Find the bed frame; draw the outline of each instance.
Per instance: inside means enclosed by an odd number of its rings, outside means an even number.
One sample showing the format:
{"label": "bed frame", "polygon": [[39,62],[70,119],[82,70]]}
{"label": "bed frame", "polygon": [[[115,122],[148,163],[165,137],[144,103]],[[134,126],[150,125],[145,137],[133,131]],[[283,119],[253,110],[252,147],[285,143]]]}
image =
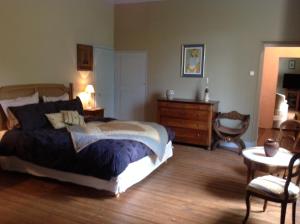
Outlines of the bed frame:
{"label": "bed frame", "polygon": [[[108,181],[100,179],[95,177],[60,171],[39,166],[29,162],[25,161],[13,156],[0,156],[0,167],[5,170],[26,173],[36,176],[52,178],[60,181],[69,182],[94,188],[100,190],[105,190],[113,193],[117,198],[120,193],[124,192],[131,186],[142,180],[170,158],[173,156],[173,148],[171,140],[165,147],[166,152],[162,160],[159,160],[157,156],[153,155],[147,156],[135,162],[129,164],[127,168],[118,176]],[[73,96],[73,87],[71,83],[68,87],[62,84],[34,84],[30,85],[5,86],[0,88],[0,99],[8,99],[31,95],[38,91],[40,97],[45,96],[60,96],[67,92],[72,100]],[[0,115],[0,133],[6,131],[1,131],[5,129],[6,119],[1,107]],[[1,134],[0,139],[1,141]]]}
{"label": "bed frame", "polygon": [[[34,84],[20,85],[16,85],[0,87],[0,100],[7,99],[11,99],[19,97],[29,96],[35,94],[33,93],[38,92],[40,98],[43,96],[60,96],[64,94],[64,93],[68,93],[71,100],[72,98],[73,100],[73,85],[71,82],[68,87],[63,84]],[[6,117],[3,111],[1,105],[0,108],[0,130],[2,130],[6,128]]]}

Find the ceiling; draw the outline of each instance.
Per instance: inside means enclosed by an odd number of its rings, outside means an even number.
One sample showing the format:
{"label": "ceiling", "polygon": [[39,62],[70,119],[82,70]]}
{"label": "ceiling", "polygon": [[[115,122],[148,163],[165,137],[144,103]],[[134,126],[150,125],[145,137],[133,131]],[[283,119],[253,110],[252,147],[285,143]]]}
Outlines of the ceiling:
{"label": "ceiling", "polygon": [[111,0],[115,3],[113,4],[122,4],[137,3],[148,2],[161,1],[159,0]]}

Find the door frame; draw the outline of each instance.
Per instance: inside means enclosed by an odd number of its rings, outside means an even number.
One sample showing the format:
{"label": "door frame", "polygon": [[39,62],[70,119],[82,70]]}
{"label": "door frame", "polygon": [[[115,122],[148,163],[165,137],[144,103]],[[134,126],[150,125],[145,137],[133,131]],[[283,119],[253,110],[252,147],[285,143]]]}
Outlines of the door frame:
{"label": "door frame", "polygon": [[[97,50],[102,50],[111,51],[113,55],[113,68],[114,70],[112,75],[115,76],[115,65],[114,67],[115,61],[115,51],[113,47],[98,45],[94,45],[93,47],[94,63],[93,61],[94,65],[93,63],[94,68],[92,72],[92,82],[94,85],[96,89],[96,93],[94,97],[102,97],[100,92],[99,91],[99,87],[97,83],[98,80],[99,82],[96,72],[97,66],[96,53]],[[113,110],[112,112],[115,116],[115,102],[113,102]],[[115,83],[114,81],[113,84],[113,85],[115,85]],[[114,93],[115,95],[115,91],[113,91]],[[115,98],[115,97],[116,96],[112,97]],[[115,86],[114,87],[115,90]],[[97,92],[98,90],[98,94]],[[114,78],[115,80],[115,77]],[[105,111],[105,108],[104,109]]]}
{"label": "door frame", "polygon": [[255,134],[256,144],[258,140],[259,128],[260,108],[260,100],[262,84],[263,72],[264,57],[265,53],[265,48],[268,47],[300,47],[300,41],[265,41],[261,42],[261,47],[259,63],[259,70],[257,82],[256,100],[256,104],[254,116],[254,117],[255,122],[254,125]]}
{"label": "door frame", "polygon": [[145,95],[144,110],[144,114],[143,115],[145,120],[146,118],[146,106],[149,96],[149,86],[148,67],[148,52],[144,50],[132,50],[134,51],[128,50],[122,50],[120,51],[115,51],[115,76],[114,74],[115,80],[115,115],[118,116],[119,116],[120,112],[120,83],[120,74],[118,74],[119,69],[118,69],[120,65],[118,63],[118,58],[117,60],[118,55],[133,53],[143,53],[145,56],[146,60],[145,65],[146,63],[145,70]]}

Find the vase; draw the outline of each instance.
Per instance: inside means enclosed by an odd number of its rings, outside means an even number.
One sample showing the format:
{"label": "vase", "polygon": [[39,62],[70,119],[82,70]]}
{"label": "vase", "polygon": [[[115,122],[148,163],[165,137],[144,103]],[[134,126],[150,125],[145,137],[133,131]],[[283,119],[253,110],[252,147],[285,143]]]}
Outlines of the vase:
{"label": "vase", "polygon": [[278,151],[279,147],[279,142],[273,139],[267,139],[264,144],[264,148],[265,154],[267,157],[271,157],[275,156]]}
{"label": "vase", "polygon": [[173,100],[174,99],[175,91],[171,89],[170,89],[166,91],[166,96],[168,100]]}

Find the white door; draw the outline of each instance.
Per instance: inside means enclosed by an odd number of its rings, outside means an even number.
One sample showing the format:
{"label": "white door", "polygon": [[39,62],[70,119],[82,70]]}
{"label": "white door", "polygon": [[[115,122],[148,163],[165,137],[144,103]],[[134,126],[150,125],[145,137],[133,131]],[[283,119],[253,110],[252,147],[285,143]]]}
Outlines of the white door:
{"label": "white door", "polygon": [[94,51],[95,79],[96,102],[98,107],[104,107],[104,117],[115,117],[114,102],[114,86],[115,82],[114,73],[114,51],[110,49],[96,48]]}
{"label": "white door", "polygon": [[123,120],[134,120],[143,121],[145,118],[145,110],[146,98],[147,88],[146,90],[147,82],[147,54],[144,52],[116,52],[116,68],[115,66],[116,74],[116,94],[115,100],[116,118]]}

